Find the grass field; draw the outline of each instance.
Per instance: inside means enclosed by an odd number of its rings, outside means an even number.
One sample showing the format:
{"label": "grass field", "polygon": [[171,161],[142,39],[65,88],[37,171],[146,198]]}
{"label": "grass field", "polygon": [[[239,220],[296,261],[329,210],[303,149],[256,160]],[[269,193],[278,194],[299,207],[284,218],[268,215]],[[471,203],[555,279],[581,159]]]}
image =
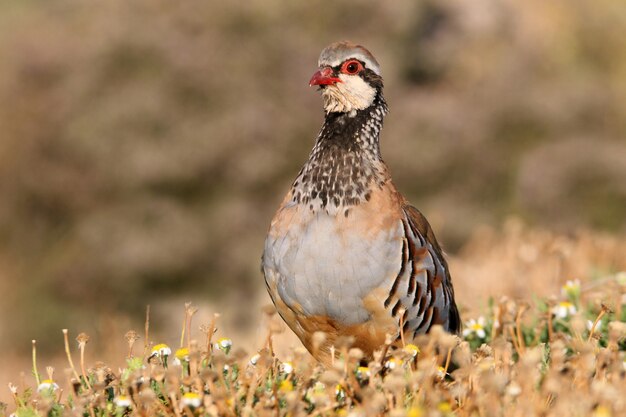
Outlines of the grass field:
{"label": "grass field", "polygon": [[[338,358],[330,369],[318,365],[300,345],[285,337],[289,332],[270,306],[262,310],[262,342],[255,344],[243,335],[226,334],[222,329],[227,313],[198,324],[202,312],[186,303],[180,331],[165,338],[177,342],[168,346],[151,336],[160,325],[147,319],[144,329],[114,336],[128,340],[127,351],[108,361],[122,366],[84,360],[85,351],[99,348],[88,344],[89,336],[65,334],[67,360],[61,369],[46,368],[37,362],[33,345],[33,377],[18,377],[9,387],[14,401],[3,410],[21,417],[74,415],[95,416],[301,416],[360,415],[423,416],[618,416],[626,414],[626,273],[615,268],[622,267],[623,243],[614,238],[584,232],[567,237],[525,228],[516,222],[509,222],[502,233],[481,231],[452,265],[460,301],[475,298],[474,303],[461,301],[465,325],[462,335],[452,336],[438,329],[395,350],[386,346],[370,361],[344,339],[337,347]],[[472,277],[480,279],[482,291],[471,292]],[[585,276],[573,272],[587,270]]]}

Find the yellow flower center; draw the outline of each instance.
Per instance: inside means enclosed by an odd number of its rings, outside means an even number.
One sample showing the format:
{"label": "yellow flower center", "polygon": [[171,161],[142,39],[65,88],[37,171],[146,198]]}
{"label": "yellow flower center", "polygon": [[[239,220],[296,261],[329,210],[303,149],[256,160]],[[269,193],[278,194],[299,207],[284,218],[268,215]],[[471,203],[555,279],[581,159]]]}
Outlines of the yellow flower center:
{"label": "yellow flower center", "polygon": [[450,404],[446,402],[440,402],[437,407],[439,411],[444,413],[451,412],[452,410],[452,408]]}
{"label": "yellow flower center", "polygon": [[285,392],[290,392],[294,390],[293,383],[289,380],[285,380],[281,382],[280,387],[280,391]]}
{"label": "yellow flower center", "polygon": [[187,348],[181,348],[176,351],[175,356],[180,360],[186,359],[189,355],[189,349]]}
{"label": "yellow flower center", "polygon": [[416,407],[411,407],[408,411],[407,413],[407,417],[422,417],[424,414],[423,410],[420,408]]}

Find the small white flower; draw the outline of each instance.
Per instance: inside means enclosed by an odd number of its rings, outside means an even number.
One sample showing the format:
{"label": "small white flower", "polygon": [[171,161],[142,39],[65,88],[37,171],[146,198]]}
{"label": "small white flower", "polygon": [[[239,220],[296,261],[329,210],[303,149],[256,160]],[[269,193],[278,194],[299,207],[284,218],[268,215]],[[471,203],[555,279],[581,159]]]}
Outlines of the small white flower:
{"label": "small white flower", "polygon": [[308,389],[305,394],[305,399],[310,402],[314,404],[317,402],[319,397],[326,395],[326,387],[321,381],[316,381],[313,386]]}
{"label": "small white flower", "polygon": [[217,349],[219,349],[223,351],[227,354],[228,354],[233,344],[232,340],[228,338],[224,337],[218,339],[214,346]]}
{"label": "small white flower", "polygon": [[571,299],[575,299],[579,297],[581,289],[581,285],[580,280],[576,279],[577,280],[567,280],[563,287],[561,289],[561,294],[565,297]]}
{"label": "small white flower", "polygon": [[592,415],[594,417],[611,417],[612,415],[611,410],[606,406],[602,405],[598,405],[595,409]]}
{"label": "small white flower", "polygon": [[292,380],[286,379],[280,383],[279,388],[280,391],[285,393],[293,391],[294,388]]}
{"label": "small white flower", "polygon": [[443,366],[439,366],[437,369],[436,374],[440,379],[444,379],[446,375],[446,370]]}
{"label": "small white flower", "polygon": [[486,339],[486,333],[484,328],[485,326],[485,318],[481,315],[477,320],[471,319],[467,322],[465,327],[463,331],[463,337],[467,338],[474,333],[479,339]]}
{"label": "small white flower", "polygon": [[189,355],[190,353],[188,348],[184,347],[178,349],[175,354],[176,358],[180,360],[181,361],[189,361]]}
{"label": "small white flower", "polygon": [[182,365],[183,362],[189,362],[189,353],[190,353],[188,348],[182,347],[184,348],[179,348],[175,353],[173,363],[175,365]]}
{"label": "small white flower", "polygon": [[403,348],[404,352],[408,353],[412,358],[414,358],[420,353],[420,349],[414,344],[408,344]]}
{"label": "small white flower", "polygon": [[202,398],[198,394],[190,392],[186,393],[182,396],[182,405],[185,406],[192,408],[197,408],[201,406],[202,404]]}
{"label": "small white flower", "polygon": [[520,385],[515,382],[511,382],[507,387],[506,389],[506,393],[511,396],[514,397],[518,396],[521,392],[522,391]]}
{"label": "small white flower", "polygon": [[288,374],[292,373],[294,369],[292,363],[290,362],[283,362],[282,364],[281,362],[280,369],[282,373]]}
{"label": "small white flower", "polygon": [[335,393],[336,397],[338,400],[342,400],[345,399],[346,395],[345,391],[341,385],[339,384],[338,383],[335,387]]}
{"label": "small white flower", "polygon": [[261,355],[257,353],[250,358],[249,363],[252,366],[256,366],[261,357]]}
{"label": "small white flower", "polygon": [[326,388],[325,384],[319,381],[316,381],[312,388],[313,392],[316,393],[324,393]]}
{"label": "small white flower", "polygon": [[391,357],[393,358],[391,358],[385,362],[385,368],[392,370],[395,369],[399,368],[403,366],[403,361],[397,358]]}
{"label": "small white flower", "polygon": [[576,307],[572,303],[568,301],[562,301],[552,308],[552,314],[558,318],[563,319],[575,314],[577,311]]}
{"label": "small white flower", "polygon": [[114,400],[115,405],[120,408],[127,408],[131,406],[132,404],[130,397],[123,395],[119,395],[121,396],[117,396]]}
{"label": "small white flower", "polygon": [[50,379],[47,379],[42,381],[39,385],[37,389],[37,392],[52,392],[56,391],[59,387],[54,381]]}
{"label": "small white flower", "polygon": [[357,368],[356,375],[357,379],[359,380],[363,380],[368,379],[371,375],[370,369],[367,367],[360,366]]}
{"label": "small white flower", "polygon": [[[592,331],[591,330],[595,321],[589,320],[587,320],[586,326],[588,331]],[[602,321],[598,321],[598,322],[594,330],[594,333],[600,331],[602,327]]]}
{"label": "small white flower", "polygon": [[171,355],[172,352],[170,347],[168,345],[164,344],[156,344],[152,349],[151,353],[151,357],[157,356],[161,357],[165,357]]}

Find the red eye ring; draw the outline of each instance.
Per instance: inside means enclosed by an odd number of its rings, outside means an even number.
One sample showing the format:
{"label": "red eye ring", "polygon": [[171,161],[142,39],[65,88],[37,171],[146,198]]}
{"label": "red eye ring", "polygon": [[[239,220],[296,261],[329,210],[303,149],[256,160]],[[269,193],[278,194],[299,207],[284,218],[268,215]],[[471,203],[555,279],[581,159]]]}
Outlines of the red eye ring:
{"label": "red eye ring", "polygon": [[363,70],[363,66],[361,62],[357,60],[348,60],[343,63],[341,67],[341,72],[346,74],[353,75],[358,73],[362,71]]}

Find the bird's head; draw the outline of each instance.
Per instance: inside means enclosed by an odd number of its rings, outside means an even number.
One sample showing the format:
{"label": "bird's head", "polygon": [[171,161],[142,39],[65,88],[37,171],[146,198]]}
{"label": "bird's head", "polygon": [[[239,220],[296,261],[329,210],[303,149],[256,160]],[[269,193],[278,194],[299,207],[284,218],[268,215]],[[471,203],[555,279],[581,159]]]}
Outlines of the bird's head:
{"label": "bird's head", "polygon": [[316,85],[320,87],[324,102],[324,108],[327,113],[336,112],[348,113],[354,115],[356,111],[365,109],[372,105],[377,95],[382,93],[383,84],[379,64],[371,53],[362,46],[346,41],[331,44],[322,51],[318,63],[319,67],[310,80],[310,86]]}

